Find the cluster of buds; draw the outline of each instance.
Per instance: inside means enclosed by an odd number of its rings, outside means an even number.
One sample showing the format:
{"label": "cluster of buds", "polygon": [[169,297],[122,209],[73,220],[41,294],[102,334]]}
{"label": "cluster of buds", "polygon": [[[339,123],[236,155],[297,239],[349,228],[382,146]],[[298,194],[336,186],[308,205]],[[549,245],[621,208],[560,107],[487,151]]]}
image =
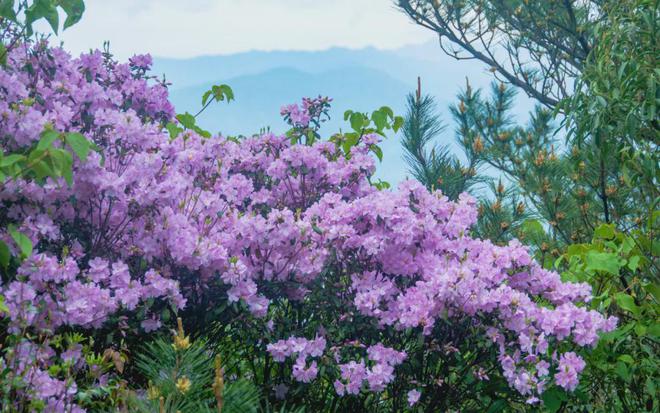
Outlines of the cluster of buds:
{"label": "cluster of buds", "polygon": [[173,347],[178,351],[187,350],[190,346],[190,340],[188,336],[186,336],[183,329],[182,320],[179,316],[177,322],[178,327],[177,334],[174,335],[174,340]]}
{"label": "cluster of buds", "polygon": [[192,384],[192,383],[188,377],[184,375],[177,380],[175,386],[180,393],[185,395],[190,389]]}
{"label": "cluster of buds", "polygon": [[545,163],[546,155],[545,151],[543,150],[542,150],[538,152],[538,153],[535,160],[535,165],[537,166],[541,166]]}
{"label": "cluster of buds", "polygon": [[473,143],[472,148],[476,154],[481,153],[484,149],[483,141],[482,140],[480,136],[477,136]]}

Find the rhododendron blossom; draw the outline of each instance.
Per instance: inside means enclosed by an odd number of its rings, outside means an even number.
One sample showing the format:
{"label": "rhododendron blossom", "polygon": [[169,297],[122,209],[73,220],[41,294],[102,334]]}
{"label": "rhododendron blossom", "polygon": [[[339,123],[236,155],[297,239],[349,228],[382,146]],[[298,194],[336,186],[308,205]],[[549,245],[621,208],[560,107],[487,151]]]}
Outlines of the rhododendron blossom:
{"label": "rhododendron blossom", "polygon": [[[114,315],[144,309],[146,316],[135,324],[150,332],[164,324],[150,305],[180,309],[203,304],[201,311],[223,304],[217,300],[243,304],[263,326],[263,333],[280,337],[266,345],[276,363],[291,363],[292,378],[305,384],[316,380],[322,365],[328,366],[338,395],[356,395],[363,391],[383,392],[410,357],[394,336],[415,330],[428,351],[449,353],[450,347],[431,346],[440,324],[469,322],[471,334],[497,350],[503,376],[521,395],[532,398],[553,381],[567,389],[574,389],[584,364],[574,353],[552,354],[560,348],[596,345],[599,333],[613,329],[616,321],[580,305],[591,298],[588,284],[563,283],[557,273],[543,269],[517,240],[504,247],[469,236],[477,215],[474,199],[464,194],[454,203],[438,191],[431,193],[415,181],[404,181],[396,191],[379,191],[369,182],[376,166],[368,147],[378,140],[371,136],[352,148],[348,158],[334,142],[321,141],[308,145],[292,144],[290,138],[269,133],[240,139],[204,138],[189,129],[172,139],[163,126],[174,118],[165,87],[145,76],[152,59],[137,55],[126,64],[116,63],[97,51],[73,60],[64,50],[42,44],[14,49],[0,73],[0,145],[5,152],[35,143],[44,129],[80,132],[100,148],[84,162],[75,159],[72,185],[50,179],[44,186],[20,180],[6,182],[1,190],[2,219],[16,225],[34,244],[36,253],[19,267],[16,279],[0,287],[10,310],[11,328],[44,331],[66,326],[98,330]],[[282,303],[311,306],[317,294],[341,300],[336,315],[319,303],[314,330],[288,331],[275,308]],[[293,127],[308,127],[310,119],[319,118],[329,100],[319,99],[283,108],[282,112]],[[29,375],[39,397],[55,405],[72,396],[48,378],[44,368]],[[341,335],[335,333],[339,327],[349,328],[358,318],[366,327]],[[410,385],[409,404],[417,403],[420,393]],[[288,387],[279,383],[276,395],[283,398]],[[7,233],[0,236],[16,249]],[[31,62],[34,72],[22,69]]]}

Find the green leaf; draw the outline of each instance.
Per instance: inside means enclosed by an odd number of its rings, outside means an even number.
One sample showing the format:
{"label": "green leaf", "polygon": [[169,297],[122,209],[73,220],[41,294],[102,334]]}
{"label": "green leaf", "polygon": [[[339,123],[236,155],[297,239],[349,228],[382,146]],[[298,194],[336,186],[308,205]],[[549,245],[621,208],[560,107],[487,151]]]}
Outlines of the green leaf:
{"label": "green leaf", "polygon": [[85,10],[84,0],[59,0],[59,4],[65,12],[67,16],[63,26],[64,30],[80,21]]}
{"label": "green leaf", "polygon": [[36,21],[42,18],[45,18],[51,27],[54,33],[57,34],[59,27],[59,17],[56,4],[50,0],[36,0],[33,4],[26,9],[25,16],[25,24],[27,28],[27,34],[32,35],[32,24]]}
{"label": "green leaf", "polygon": [[192,129],[195,125],[195,117],[191,114],[187,112],[185,113],[176,115],[176,119],[180,122],[183,127],[187,129]]}
{"label": "green leaf", "polygon": [[0,16],[13,22],[16,22],[16,14],[14,8],[14,0],[0,0]]}
{"label": "green leaf", "polygon": [[388,126],[386,113],[379,111],[374,111],[372,114],[371,119],[374,123],[378,131],[382,131]]}
{"label": "green leaf", "polygon": [[59,138],[59,133],[53,130],[47,130],[42,133],[39,141],[36,148],[39,150],[44,150],[51,146],[53,142]]}
{"label": "green leaf", "polygon": [[644,324],[638,323],[637,323],[634,328],[634,330],[637,336],[640,337],[644,336],[647,332],[647,328]]}
{"label": "green leaf", "polygon": [[561,406],[562,402],[561,392],[555,388],[546,390],[543,394],[542,398],[545,407],[547,411],[553,413],[559,410]]}
{"label": "green leaf", "polygon": [[5,300],[4,296],[0,295],[0,314],[3,313],[7,314],[9,313],[9,309],[5,304]]}
{"label": "green leaf", "polygon": [[658,322],[655,323],[650,325],[647,330],[648,335],[653,337],[658,338],[660,337],[660,323],[656,323]]}
{"label": "green leaf", "polygon": [[12,238],[19,248],[21,252],[21,257],[26,258],[30,256],[32,252],[33,247],[32,242],[27,236],[20,232],[16,230],[15,226],[9,226],[8,229],[10,234]]}
{"label": "green leaf", "polygon": [[169,132],[170,136],[170,138],[175,139],[182,131],[183,133],[183,129],[179,127],[173,122],[168,122],[165,127],[168,132]]}
{"label": "green leaf", "polygon": [[624,381],[629,382],[630,380],[630,372],[628,368],[624,362],[619,361],[616,365],[614,370],[616,374],[624,380]]}
{"label": "green leaf", "polygon": [[396,116],[394,119],[394,122],[392,128],[395,133],[403,126],[404,122],[404,118],[400,116]]}
{"label": "green leaf", "polygon": [[11,256],[11,254],[9,248],[5,242],[1,240],[0,241],[0,266],[2,266],[6,270],[10,262]]}
{"label": "green leaf", "polygon": [[627,264],[628,268],[634,272],[635,271],[638,269],[640,260],[640,256],[633,256],[631,257],[630,257]]}
{"label": "green leaf", "polygon": [[594,233],[595,237],[597,237],[603,239],[610,239],[614,238],[615,233],[613,224],[603,224],[596,228]]}
{"label": "green leaf", "polygon": [[355,112],[350,115],[350,124],[353,130],[359,133],[361,132],[364,124],[364,116],[359,113]]}
{"label": "green leaf", "polygon": [[63,176],[68,185],[71,186],[73,182],[72,175],[73,158],[72,154],[67,151],[60,149],[54,149],[50,151],[50,156],[49,158],[52,162],[52,169],[56,172],[57,176]]}
{"label": "green leaf", "polygon": [[23,155],[19,154],[10,154],[0,160],[0,166],[1,168],[5,168],[13,165],[18,162],[24,161],[27,158]]}
{"label": "green leaf", "polygon": [[521,224],[521,229],[525,237],[530,237],[534,239],[540,239],[545,237],[545,232],[542,225],[538,220],[528,219]]}
{"label": "green leaf", "polygon": [[234,95],[233,91],[230,86],[226,85],[227,84],[223,84],[218,87],[219,89],[225,97],[228,103],[229,102],[233,100],[234,100]]}
{"label": "green leaf", "polygon": [[619,307],[634,314],[638,314],[639,308],[635,303],[633,297],[627,294],[620,292],[615,295],[616,302]]}
{"label": "green leaf", "polygon": [[344,142],[342,143],[342,147],[346,156],[350,154],[350,149],[357,144],[359,137],[360,136],[356,133],[349,133],[344,135]]}
{"label": "green leaf", "polygon": [[394,117],[394,113],[392,109],[390,107],[386,106],[382,106],[378,111],[384,114],[385,116],[391,118],[389,119],[393,119]]}
{"label": "green leaf", "polygon": [[618,274],[621,266],[618,258],[616,254],[612,253],[601,252],[593,251],[589,251],[586,255],[587,268],[596,271],[600,271],[609,273],[614,275]]}
{"label": "green leaf", "polygon": [[87,156],[90,150],[90,142],[82,134],[75,132],[71,133],[67,133],[65,136],[65,141],[72,149],[76,154],[80,160],[84,162],[87,160]]}
{"label": "green leaf", "polygon": [[618,359],[628,364],[635,364],[634,360],[631,355],[626,354],[624,354],[620,356],[619,355]]}
{"label": "green leaf", "polygon": [[371,146],[370,150],[376,155],[380,162],[382,162],[383,157],[383,153],[381,148],[379,146],[375,145],[371,145]]}
{"label": "green leaf", "polygon": [[212,90],[208,90],[203,94],[202,99],[202,106],[206,105],[208,99],[212,94],[213,93]]}

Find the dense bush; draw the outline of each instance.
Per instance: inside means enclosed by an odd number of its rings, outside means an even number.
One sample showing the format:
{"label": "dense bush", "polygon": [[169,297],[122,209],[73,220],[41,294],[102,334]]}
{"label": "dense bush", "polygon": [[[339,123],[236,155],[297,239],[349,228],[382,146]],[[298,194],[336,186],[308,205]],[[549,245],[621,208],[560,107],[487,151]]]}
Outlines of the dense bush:
{"label": "dense bush", "polygon": [[[2,411],[245,411],[304,408],[314,411],[490,411],[562,408],[566,403],[598,410],[608,405],[603,389],[613,389],[623,410],[647,405],[656,386],[657,286],[654,282],[653,212],[639,222],[629,210],[619,225],[595,225],[574,237],[562,233],[567,225],[576,231],[580,217],[596,224],[620,205],[610,200],[597,207],[543,224],[525,220],[524,203],[501,204],[508,195],[501,184],[494,186],[495,199],[478,202],[464,191],[483,181],[474,168],[485,162],[500,168],[518,183],[533,212],[555,216],[562,211],[552,208],[552,194],[586,183],[591,175],[564,176],[576,162],[602,170],[602,158],[589,159],[589,151],[555,155],[549,127],[550,113],[539,109],[529,129],[512,126],[507,117],[512,95],[505,86],[494,87],[492,104],[468,88],[453,111],[470,163],[466,168],[445,153],[421,150],[437,130],[420,94],[410,100],[411,112],[406,123],[386,106],[370,113],[345,112],[350,130],[324,140],[318,130],[327,117],[331,99],[320,97],[283,107],[281,113],[291,128],[283,137],[265,132],[247,137],[213,136],[196,124],[196,114],[175,114],[164,83],[148,74],[152,58],[142,54],[120,64],[106,51],[95,51],[73,58],[61,48],[24,38],[33,21],[43,16],[56,29],[58,5],[75,23],[82,13],[79,1],[19,2],[26,22],[4,9],[0,80],[0,349]],[[415,181],[404,181],[396,191],[373,179],[380,140],[403,125],[410,161],[419,162]],[[653,120],[625,99],[612,111],[601,108],[594,119],[617,118],[620,111],[644,125],[642,139],[632,137],[627,159],[655,160],[648,152]],[[214,101],[234,99],[230,88],[220,84],[202,95],[202,111]],[[593,144],[594,125],[583,122],[573,131],[585,146]],[[570,103],[573,113],[591,110],[589,88]],[[616,73],[593,71],[591,81],[608,83]],[[531,252],[514,238],[516,233],[538,241]],[[641,172],[633,177],[646,189],[654,180]],[[610,121],[618,135],[636,128]],[[623,31],[617,41],[636,39],[634,31]],[[587,196],[598,199],[603,188],[596,184]],[[596,346],[600,335],[610,347]]]}
{"label": "dense bush", "polygon": [[[249,310],[227,335],[235,340],[247,335],[263,337],[249,356],[265,366],[254,382],[276,386],[319,381],[332,384],[338,397],[293,391],[309,407],[320,403],[401,408],[410,390],[410,404],[461,406],[468,375],[484,380],[501,376],[532,404],[548,385],[573,390],[585,362],[570,349],[595,344],[599,332],[613,329],[614,322],[578,304],[590,298],[589,285],[561,283],[559,275],[542,269],[518,242],[500,247],[468,236],[477,211],[470,196],[455,203],[410,181],[395,192],[380,191],[369,183],[375,167],[371,154],[383,132],[398,122],[385,107],[370,116],[348,113],[355,132],[326,141],[291,144],[292,138],[266,134],[243,139],[207,138],[190,129],[164,128],[174,120],[165,87],[148,79],[149,56],[136,56],[123,65],[98,51],[73,59],[61,49],[41,43],[13,48],[1,73],[3,151],[19,152],[35,145],[45,151],[56,151],[68,144],[80,156],[73,161],[73,177],[21,177],[3,182],[2,192],[4,240],[15,257],[26,244],[25,261],[13,258],[4,269],[2,292],[8,307],[5,364],[12,384],[6,393],[17,407],[24,403],[58,410],[88,402],[80,396],[78,377],[93,375],[92,386],[104,378],[93,374],[98,365],[80,360],[80,340],[60,343],[60,333],[80,330],[95,339],[91,346],[122,343],[129,348],[140,336],[160,328],[170,312],[183,309],[184,322],[200,335],[209,324],[222,325],[222,307],[235,302]],[[38,157],[14,163],[10,154],[2,160],[9,176],[24,162],[38,164]],[[71,134],[85,135],[95,149],[78,151]],[[292,106],[287,115],[295,130],[308,127],[309,116],[294,118]],[[301,109],[311,114],[326,107],[326,99],[310,101]],[[494,400],[485,394],[471,401],[485,407]],[[273,364],[292,363],[292,378]]]}

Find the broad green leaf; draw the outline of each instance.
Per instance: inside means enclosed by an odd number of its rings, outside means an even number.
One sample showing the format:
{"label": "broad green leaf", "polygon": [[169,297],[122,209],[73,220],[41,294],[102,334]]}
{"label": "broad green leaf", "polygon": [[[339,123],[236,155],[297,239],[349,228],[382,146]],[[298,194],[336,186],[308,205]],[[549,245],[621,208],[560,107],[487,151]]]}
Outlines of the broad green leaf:
{"label": "broad green leaf", "polygon": [[620,265],[619,260],[616,254],[612,253],[601,252],[593,251],[589,251],[586,255],[587,268],[596,271],[600,271],[609,273],[615,275],[619,273]]}
{"label": "broad green leaf", "polygon": [[12,238],[19,248],[20,249],[22,258],[26,258],[30,256],[32,252],[33,247],[32,242],[26,235],[16,230],[16,228],[10,225],[8,229]]}
{"label": "broad green leaf", "polygon": [[549,389],[543,393],[542,398],[545,407],[548,412],[554,412],[558,411],[562,403],[561,392],[553,387],[552,389]]}
{"label": "broad green leaf", "polygon": [[364,116],[359,113],[355,112],[350,115],[350,124],[353,130],[359,133],[361,132],[364,125]]}
{"label": "broad green leaf", "polygon": [[188,129],[192,129],[195,125],[195,117],[191,114],[187,112],[185,113],[176,115],[176,117],[184,128]]}
{"label": "broad green leaf", "polygon": [[56,3],[50,0],[35,0],[34,3],[27,8],[25,14],[25,23],[28,35],[32,35],[32,24],[36,21],[44,17],[51,27],[54,33],[57,34],[59,27],[59,18]]}
{"label": "broad green leaf", "polygon": [[660,302],[660,285],[652,282],[647,285],[643,287],[646,292],[650,294],[654,297],[656,301]]}
{"label": "broad green leaf", "polygon": [[545,237],[545,232],[542,225],[538,220],[529,219],[524,221],[521,228],[525,237],[530,237],[535,239],[539,239]]}
{"label": "broad green leaf", "polygon": [[69,186],[72,185],[72,174],[73,158],[72,154],[67,151],[60,149],[53,149],[50,153],[50,158],[52,162],[53,168],[57,174],[57,176],[63,176]]}
{"label": "broad green leaf", "polygon": [[378,111],[384,114],[385,116],[391,118],[389,119],[393,119],[394,117],[394,113],[392,109],[390,107],[386,106],[382,106]]}
{"label": "broad green leaf", "polygon": [[64,23],[63,28],[64,30],[80,21],[85,10],[84,0],[59,0],[59,4],[65,12],[67,16]]}
{"label": "broad green leaf", "polygon": [[78,157],[78,158],[84,162],[87,160],[87,156],[90,150],[90,142],[80,133],[75,132],[73,133],[67,133],[65,136],[65,140],[67,144],[71,147]]}
{"label": "broad green leaf", "polygon": [[0,161],[0,167],[5,168],[13,165],[18,162],[24,161],[27,158],[23,155],[19,154],[10,154],[10,155],[3,157]]}
{"label": "broad green leaf", "polygon": [[170,138],[175,139],[182,131],[183,133],[183,129],[179,127],[173,122],[168,122],[165,127],[169,133],[170,134]]}
{"label": "broad green leaf", "polygon": [[223,94],[225,98],[228,103],[233,100],[234,100],[234,95],[233,91],[230,86],[226,85],[227,84],[223,84],[219,86],[218,87],[221,93],[221,97]]}
{"label": "broad green leaf", "polygon": [[344,142],[342,143],[342,147],[346,155],[350,154],[350,149],[357,144],[359,137],[357,133],[349,133],[344,136]]}
{"label": "broad green leaf", "polygon": [[59,138],[59,133],[53,130],[45,130],[41,135],[41,137],[38,143],[36,148],[40,150],[44,150],[51,146],[53,142]]}
{"label": "broad green leaf", "polygon": [[387,116],[384,112],[378,111],[374,111],[372,114],[371,118],[375,125],[378,131],[382,131],[383,130],[388,126],[387,121]]}
{"label": "broad green leaf", "polygon": [[632,313],[636,315],[639,311],[639,307],[635,303],[633,297],[627,294],[620,292],[615,295],[616,302],[619,307]]}
{"label": "broad green leaf", "polygon": [[594,233],[595,237],[601,238],[604,239],[610,239],[614,238],[615,233],[613,224],[603,224],[596,228]]}
{"label": "broad green leaf", "polygon": [[624,381],[629,382],[630,378],[630,372],[628,368],[624,362],[619,361],[616,365],[614,370],[616,374],[624,380]]}
{"label": "broad green leaf", "polygon": [[634,272],[635,271],[636,271],[639,266],[640,258],[640,256],[634,256],[630,257],[627,264],[628,268]]}

